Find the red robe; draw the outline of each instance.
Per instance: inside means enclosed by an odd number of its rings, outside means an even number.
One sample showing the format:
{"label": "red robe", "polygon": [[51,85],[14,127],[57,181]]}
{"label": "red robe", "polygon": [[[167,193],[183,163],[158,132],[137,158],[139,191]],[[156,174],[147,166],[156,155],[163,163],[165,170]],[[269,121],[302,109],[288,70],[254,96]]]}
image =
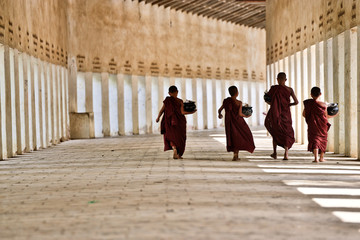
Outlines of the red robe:
{"label": "red robe", "polygon": [[295,141],[294,135],[294,131],[292,127],[292,122],[290,108],[290,98],[291,94],[287,87],[279,85],[275,85],[271,87],[268,93],[271,98],[271,105],[265,119],[265,126],[277,144],[279,146],[290,149]]}
{"label": "red robe", "polygon": [[182,156],[185,150],[186,138],[186,120],[185,116],[181,112],[181,104],[182,100],[177,98],[171,97],[167,97],[163,102],[165,107],[164,114],[161,123],[161,134],[164,134],[164,151],[172,150],[170,143],[171,142],[176,145],[178,156]]}
{"label": "red robe", "polygon": [[304,101],[305,113],[305,119],[308,125],[308,151],[313,152],[314,149],[318,149],[322,152],[326,152],[328,130],[331,126],[327,119],[326,114],[327,108],[319,103],[313,99],[308,99]]}
{"label": "red robe", "polygon": [[251,153],[254,151],[255,147],[254,143],[253,136],[248,126],[243,117],[239,116],[239,110],[240,106],[230,97],[229,97],[223,101],[223,106],[225,110],[225,128],[227,143],[227,152],[235,152],[241,150],[245,150]]}

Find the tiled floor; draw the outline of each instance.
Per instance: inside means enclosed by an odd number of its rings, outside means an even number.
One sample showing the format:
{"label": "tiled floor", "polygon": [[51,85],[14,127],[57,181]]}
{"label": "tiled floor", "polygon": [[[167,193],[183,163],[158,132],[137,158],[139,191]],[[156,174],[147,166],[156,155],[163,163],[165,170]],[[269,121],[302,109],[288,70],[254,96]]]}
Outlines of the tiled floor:
{"label": "tiled floor", "polygon": [[305,151],[306,146],[296,144],[290,153],[290,161],[270,160],[271,141],[263,131],[254,131],[257,149],[254,154],[242,153],[242,161],[231,162],[232,154],[225,151],[223,129],[214,131],[188,132],[187,148],[183,160],[173,160],[170,152],[163,152],[162,136],[158,135],[120,137],[91,140],[77,140],[66,142],[54,147],[0,162],[0,239],[204,239],[337,239],[360,239],[360,161],[331,154],[325,155],[329,162],[313,165],[311,154]]}

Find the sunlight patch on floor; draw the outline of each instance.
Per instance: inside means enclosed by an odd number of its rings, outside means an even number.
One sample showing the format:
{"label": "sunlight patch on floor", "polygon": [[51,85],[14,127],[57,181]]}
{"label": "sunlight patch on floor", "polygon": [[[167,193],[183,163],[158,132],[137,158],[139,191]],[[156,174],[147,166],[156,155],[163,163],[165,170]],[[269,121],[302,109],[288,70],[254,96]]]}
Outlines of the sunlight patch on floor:
{"label": "sunlight patch on floor", "polygon": [[331,212],[337,217],[340,218],[343,222],[352,223],[360,223],[360,212],[355,212],[337,211],[333,211],[335,212]]}
{"label": "sunlight patch on floor", "polygon": [[336,181],[325,181],[307,180],[283,180],[283,184],[284,183],[289,186],[320,186],[345,187],[356,187],[360,186],[360,182],[354,182]]}
{"label": "sunlight patch on floor", "polygon": [[335,198],[313,198],[312,200],[314,201],[322,207],[331,208],[360,208],[360,199],[353,199]]}
{"label": "sunlight patch on floor", "polygon": [[284,173],[284,174],[289,173],[293,173],[312,174],[360,174],[360,171],[352,170],[336,170],[312,169],[261,169],[265,172],[270,173]]}
{"label": "sunlight patch on floor", "polygon": [[324,164],[318,165],[291,165],[285,164],[287,165],[258,165],[259,167],[264,168],[288,168],[303,169],[307,168],[314,169],[324,169],[322,168],[331,169],[352,169],[350,170],[360,169],[360,166],[347,166],[329,165],[322,165]]}
{"label": "sunlight patch on floor", "polygon": [[297,190],[304,194],[311,195],[343,195],[356,196],[360,196],[360,189],[346,188],[328,188],[310,187],[301,187],[297,188]]}

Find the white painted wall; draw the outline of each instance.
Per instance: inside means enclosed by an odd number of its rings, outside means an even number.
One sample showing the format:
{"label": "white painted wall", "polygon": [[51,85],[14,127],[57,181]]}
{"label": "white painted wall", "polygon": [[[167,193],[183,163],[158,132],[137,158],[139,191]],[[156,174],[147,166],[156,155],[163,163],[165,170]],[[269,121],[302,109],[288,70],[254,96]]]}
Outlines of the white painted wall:
{"label": "white painted wall", "polygon": [[125,129],[125,134],[128,135],[132,133],[133,132],[132,113],[132,90],[131,75],[124,75],[124,109]]}
{"label": "white painted wall", "polygon": [[159,109],[162,106],[159,106],[159,86],[158,77],[151,77],[151,98],[152,106],[151,104],[152,118],[152,129],[153,133],[159,133],[160,129],[160,124],[155,122],[158,115]]}
{"label": "white painted wall", "polygon": [[[188,78],[186,78],[185,80],[184,78],[186,89],[186,96],[184,100],[188,100],[195,101],[196,103],[196,98],[195,100],[193,96],[192,79]],[[190,129],[194,129],[194,118],[192,114],[186,116],[187,122],[187,128]]]}
{"label": "white painted wall", "polygon": [[94,73],[93,76],[93,105],[94,117],[95,133],[95,137],[103,137],[102,124],[102,99],[101,95],[102,91],[101,87],[101,74],[99,73]]}
{"label": "white painted wall", "polygon": [[85,101],[85,73],[83,72],[78,72],[77,75],[77,110],[79,113],[84,112],[86,112]]}
{"label": "white painted wall", "polygon": [[117,75],[111,74],[109,76],[109,106],[110,126],[110,135],[113,136],[117,136],[118,134],[119,129],[118,124],[118,104],[117,85]]}
{"label": "white painted wall", "polygon": [[213,118],[213,97],[214,97],[212,93],[212,81],[211,79],[207,79],[206,82],[206,87],[207,95],[206,93],[207,99],[207,125],[209,129],[213,128],[214,123]]}
{"label": "white painted wall", "polygon": [[[68,124],[65,120],[68,119],[68,113],[65,111],[67,102],[65,85],[67,84],[67,72],[66,68],[62,67],[62,78],[60,82],[58,73],[53,71],[57,66],[35,58],[11,48],[5,51],[5,46],[0,44],[0,131],[0,159],[2,159],[29,151],[47,147],[51,145],[55,136],[52,129],[56,128],[56,131],[64,141],[68,138],[67,132]],[[10,103],[6,105],[6,87],[5,83],[6,79],[5,70],[8,66],[10,87],[9,91],[11,96]],[[56,124],[51,124],[51,117],[56,116],[56,123],[61,120],[63,124],[60,128],[64,131],[60,132]],[[11,114],[11,122],[10,126],[6,126],[6,109],[10,110]],[[7,153],[8,141],[12,146],[12,153]],[[51,83],[54,83],[54,90],[51,92]],[[27,128],[28,138],[24,137]],[[55,109],[55,112],[50,110]]]}
{"label": "white painted wall", "polygon": [[6,158],[7,154],[6,141],[6,130],[5,107],[5,64],[4,59],[5,61],[4,54],[4,45],[0,44],[0,114],[0,126],[1,130],[0,139],[0,159],[2,159]]}
{"label": "white painted wall", "polygon": [[145,77],[143,76],[138,76],[138,102],[139,110],[138,108],[139,124],[139,133],[141,134],[145,134],[146,132],[146,104],[145,106],[146,101],[145,82]]}
{"label": "white painted wall", "polygon": [[203,116],[203,100],[202,83],[202,79],[196,79],[197,83],[197,112],[198,120],[197,125],[198,123],[198,129],[204,129]]}

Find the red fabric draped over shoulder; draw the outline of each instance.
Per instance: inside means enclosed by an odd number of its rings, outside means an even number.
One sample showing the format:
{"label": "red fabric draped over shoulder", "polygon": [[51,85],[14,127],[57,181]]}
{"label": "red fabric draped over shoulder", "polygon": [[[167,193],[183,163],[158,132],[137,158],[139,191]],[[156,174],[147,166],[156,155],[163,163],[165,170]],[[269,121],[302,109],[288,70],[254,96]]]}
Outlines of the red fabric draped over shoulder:
{"label": "red fabric draped over shoulder", "polygon": [[227,152],[243,150],[247,151],[251,153],[254,151],[255,147],[254,143],[253,136],[250,129],[245,121],[243,117],[239,116],[239,111],[240,105],[236,103],[233,99],[229,97],[223,101],[223,106],[225,110],[225,127],[227,143]]}
{"label": "red fabric draped over shoulder", "polygon": [[331,126],[327,119],[325,110],[326,111],[327,107],[318,102],[313,99],[308,99],[304,101],[305,113],[305,118],[308,125],[308,151],[313,151],[314,149],[318,149],[322,152],[326,151],[328,131]]}
{"label": "red fabric draped over shoulder", "polygon": [[288,87],[279,85],[275,85],[271,87],[268,93],[271,98],[271,105],[269,110],[265,119],[265,126],[269,132],[272,136],[277,145],[283,147],[287,147],[290,149],[295,141],[294,136],[294,131],[292,127],[292,122],[290,108],[290,99],[291,93]]}
{"label": "red fabric draped over shoulder", "polygon": [[185,150],[186,138],[186,120],[185,116],[181,112],[181,104],[182,100],[177,98],[171,97],[167,97],[163,102],[165,107],[164,114],[161,123],[161,134],[164,134],[164,151],[172,150],[170,143],[171,142],[176,145],[178,156],[182,156]]}

